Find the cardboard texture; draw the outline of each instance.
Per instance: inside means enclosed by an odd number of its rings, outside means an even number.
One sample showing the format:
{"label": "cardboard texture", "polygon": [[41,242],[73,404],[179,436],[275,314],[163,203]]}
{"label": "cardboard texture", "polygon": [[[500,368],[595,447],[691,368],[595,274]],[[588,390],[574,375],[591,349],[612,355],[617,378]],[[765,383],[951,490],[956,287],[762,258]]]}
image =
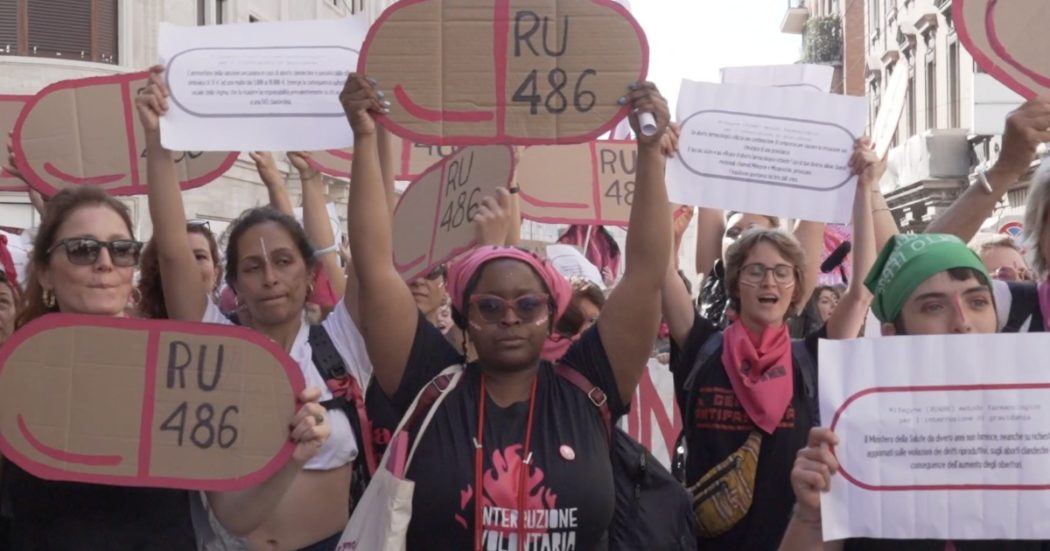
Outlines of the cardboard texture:
{"label": "cardboard texture", "polygon": [[[13,131],[16,120],[24,104],[32,97],[24,95],[0,95],[0,142],[7,143],[8,139],[8,133]],[[12,175],[4,169],[0,167],[0,192],[12,192],[27,191],[28,187],[22,180]],[[4,156],[0,162],[0,166],[7,164],[6,150],[0,149]]]}
{"label": "cardboard texture", "polygon": [[379,122],[398,135],[415,142],[447,145],[579,143],[592,140],[615,127],[629,112],[617,100],[628,92],[628,84],[645,79],[648,66],[648,43],[640,26],[625,8],[610,0],[496,0],[490,3],[473,0],[403,0],[387,9],[370,29],[359,61],[358,72],[375,78],[391,103],[390,114],[378,117]]}
{"label": "cardboard texture", "polygon": [[898,66],[891,76],[885,89],[879,111],[872,126],[872,139],[875,145],[875,150],[879,158],[884,158],[888,152],[906,105],[909,78],[907,68]]}
{"label": "cardboard texture", "polygon": [[635,142],[627,140],[607,140],[574,145],[544,146],[527,147],[522,152],[517,172],[522,217],[542,223],[626,226],[629,220],[637,161],[637,148]]}
{"label": "cardboard texture", "polygon": [[952,17],[959,37],[978,65],[998,80],[1025,98],[1050,95],[1050,60],[1045,53],[1050,43],[1050,37],[1045,30],[1050,20],[1050,3],[1040,0],[955,0],[952,4]]}
{"label": "cardboard texture", "polygon": [[[411,181],[417,178],[428,168],[455,152],[456,147],[416,144],[392,135],[393,145],[398,152],[398,163],[396,169],[395,180]],[[352,165],[353,152],[351,148],[337,150],[330,150],[313,153],[310,162],[311,166],[325,174],[340,177],[349,178]]]}
{"label": "cardboard texture", "polygon": [[407,281],[425,275],[432,268],[452,258],[476,245],[475,228],[471,222],[483,198],[494,194],[497,188],[510,186],[514,170],[514,152],[510,146],[476,146],[462,149],[429,169],[407,187],[394,212],[394,265]]}
{"label": "cardboard texture", "polygon": [[0,450],[5,457],[40,478],[112,485],[227,491],[249,488],[267,479],[288,461],[294,448],[288,437],[288,423],[297,408],[296,398],[305,386],[299,366],[272,342],[256,333],[239,327],[169,321],[121,319],[52,313],[20,329],[0,349]]}
{"label": "cardboard texture", "polygon": [[[32,187],[48,197],[67,187],[90,184],[98,185],[112,195],[140,195],[146,193],[145,133],[139,121],[133,98],[145,88],[148,74],[143,72],[63,81],[46,87],[27,102],[15,125],[13,143],[19,169]],[[192,152],[175,154],[180,186],[183,190],[199,187],[219,177],[236,161],[237,153],[211,153]]]}

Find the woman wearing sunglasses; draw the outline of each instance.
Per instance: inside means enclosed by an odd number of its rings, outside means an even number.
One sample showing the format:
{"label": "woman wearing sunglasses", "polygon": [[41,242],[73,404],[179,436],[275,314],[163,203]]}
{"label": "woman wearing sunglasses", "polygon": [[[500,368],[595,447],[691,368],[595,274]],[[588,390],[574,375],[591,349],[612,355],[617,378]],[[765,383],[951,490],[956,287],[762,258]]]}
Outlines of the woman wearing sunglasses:
{"label": "woman wearing sunglasses", "polygon": [[[142,246],[133,236],[131,219],[125,206],[97,188],[80,187],[62,191],[51,198],[35,239],[27,288],[26,307],[17,318],[16,327],[20,327],[48,313],[57,312],[106,316],[123,316],[132,291],[132,279]],[[11,505],[12,538],[4,549],[70,549],[111,548],[192,549],[195,543],[190,517],[188,492],[175,490],[111,487],[97,485],[46,481],[32,476],[13,463],[4,465],[5,501]]]}
{"label": "woman wearing sunglasses", "polygon": [[[803,304],[807,259],[797,239],[782,231],[757,227],[741,234],[726,251],[725,282],[736,317],[724,330],[694,310],[687,290],[672,265],[668,265],[663,292],[663,310],[672,338],[672,372],[675,380],[677,401],[682,413],[686,443],[685,479],[693,498],[693,506],[701,531],[699,542],[701,549],[776,550],[789,519],[794,498],[789,476],[796,452],[804,446],[809,429],[818,423],[819,412],[815,409],[817,339],[857,337],[871,299],[858,275],[824,328],[793,344],[784,321]],[[859,178],[853,213],[854,243],[854,274],[866,274],[875,257],[872,199],[881,166],[867,140],[859,140],[850,166]]]}
{"label": "woman wearing sunglasses", "polygon": [[[291,217],[268,206],[247,210],[231,227],[226,254],[225,279],[250,314],[250,327],[274,341],[296,360],[309,387],[302,399],[314,414],[305,420],[311,431],[320,431],[325,437],[300,438],[291,462],[262,488],[252,489],[258,496],[252,503],[230,498],[225,494],[208,496],[217,520],[233,535],[246,536],[254,549],[332,549],[349,515],[351,465],[359,450],[347,415],[337,406],[327,412],[315,402],[334,398],[315,363],[304,311],[317,260],[303,228]],[[147,136],[148,195],[167,311],[172,319],[226,324],[231,323],[208,298],[208,288],[204,285],[188,239],[184,209],[173,157],[160,143],[159,119],[168,109],[168,94],[161,67],[153,67],[148,87],[137,98],[137,108]],[[322,325],[346,371],[364,386],[370,373],[362,344],[359,355],[355,352],[357,333],[346,307],[339,304]]]}
{"label": "woman wearing sunglasses", "polygon": [[[416,484],[407,545],[409,549],[522,549],[526,530],[530,548],[556,548],[556,543],[574,541],[576,549],[600,549],[614,510],[613,482],[605,431],[597,409],[587,397],[540,358],[544,342],[570,299],[567,282],[547,263],[520,248],[484,246],[450,266],[448,287],[456,320],[476,348],[478,360],[468,364],[462,381],[435,410],[406,476]],[[354,133],[355,148],[349,218],[354,264],[360,281],[362,329],[379,386],[403,413],[436,372],[464,360],[437,329],[423,319],[407,286],[393,265],[391,217],[384,204],[373,114],[385,110],[379,91],[363,76],[351,74],[340,97]],[[651,83],[641,83],[625,91],[628,103],[657,117],[659,133],[639,138],[637,183],[627,247],[631,262],[596,326],[585,333],[560,361],[602,389],[615,416],[623,413],[645,366],[659,318],[658,295],[662,271],[670,255],[670,232],[660,141],[669,117],[667,105]]]}

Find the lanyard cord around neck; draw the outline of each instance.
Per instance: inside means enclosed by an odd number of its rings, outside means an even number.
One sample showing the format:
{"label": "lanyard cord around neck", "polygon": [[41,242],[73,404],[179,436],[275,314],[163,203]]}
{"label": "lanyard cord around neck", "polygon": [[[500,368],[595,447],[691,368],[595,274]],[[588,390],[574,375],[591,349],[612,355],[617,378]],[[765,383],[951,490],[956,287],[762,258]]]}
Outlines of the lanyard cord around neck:
{"label": "lanyard cord around neck", "polygon": [[[482,551],[483,537],[483,471],[484,449],[483,441],[485,412],[485,405],[487,398],[484,374],[481,374],[477,436],[474,440],[475,452],[475,492],[474,547],[475,551]],[[538,373],[532,384],[527,422],[523,455],[519,476],[517,511],[517,517],[518,547],[519,551],[524,549],[525,529],[525,523],[524,512],[527,474],[532,460],[531,449],[531,437],[536,399],[537,383],[539,377]]]}

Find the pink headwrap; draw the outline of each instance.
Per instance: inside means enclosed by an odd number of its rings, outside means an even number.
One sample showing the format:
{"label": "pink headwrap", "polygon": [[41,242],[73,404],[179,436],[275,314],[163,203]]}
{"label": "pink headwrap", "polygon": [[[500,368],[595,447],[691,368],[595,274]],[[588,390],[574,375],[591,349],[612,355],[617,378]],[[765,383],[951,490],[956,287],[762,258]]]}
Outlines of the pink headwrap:
{"label": "pink headwrap", "polygon": [[7,236],[0,234],[0,269],[4,274],[17,301],[20,297],[20,289],[18,283],[18,277],[13,258],[7,246],[8,242]]}
{"label": "pink headwrap", "polygon": [[485,264],[491,261],[505,259],[514,260],[524,263],[534,270],[544,283],[550,293],[556,308],[553,320],[555,323],[565,312],[572,297],[571,284],[550,263],[533,253],[514,247],[483,246],[475,249],[459,260],[451,264],[448,271],[447,285],[453,308],[465,317],[465,292],[467,283]]}

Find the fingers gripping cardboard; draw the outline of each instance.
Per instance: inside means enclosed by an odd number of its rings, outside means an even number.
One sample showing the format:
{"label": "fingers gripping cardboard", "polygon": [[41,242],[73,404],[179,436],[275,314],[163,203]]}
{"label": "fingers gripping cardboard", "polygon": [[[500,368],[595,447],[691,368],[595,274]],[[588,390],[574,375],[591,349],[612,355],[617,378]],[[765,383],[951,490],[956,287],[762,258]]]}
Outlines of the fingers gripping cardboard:
{"label": "fingers gripping cardboard", "polygon": [[527,147],[522,151],[517,173],[520,190],[522,216],[527,219],[546,223],[600,225],[627,225],[633,200],[637,155],[635,142],[628,140],[604,140],[575,145],[543,146]]}
{"label": "fingers gripping cardboard", "polygon": [[498,187],[509,187],[514,170],[514,152],[510,146],[480,146],[464,148],[430,168],[406,189],[394,212],[394,264],[406,281],[422,276],[434,267],[473,247],[476,242],[474,225],[470,223],[476,214],[484,197],[494,195]]}
{"label": "fingers gripping cardboard", "polygon": [[618,99],[628,93],[628,85],[645,78],[648,64],[648,44],[640,26],[627,10],[612,0],[496,0],[490,3],[473,0],[403,0],[386,10],[368,32],[357,71],[376,79],[392,105],[389,115],[379,117],[379,122],[400,136],[419,143],[466,145],[495,143],[528,144],[578,143],[593,139],[610,130],[628,114],[629,106],[618,104]]}
{"label": "fingers gripping cardboard", "polygon": [[249,488],[266,480],[289,460],[293,451],[288,425],[305,382],[297,365],[275,344],[256,333],[239,327],[156,320],[113,319],[96,316],[53,314],[42,317],[16,332],[0,349],[0,450],[5,457],[40,478],[115,485],[227,491]]}
{"label": "fingers gripping cardboard", "polygon": [[[0,142],[8,143],[8,132],[12,132],[18,116],[24,104],[32,96],[16,95],[0,95]],[[27,191],[27,186],[21,179],[0,168],[0,191],[8,191],[12,192]],[[0,166],[7,165],[7,151],[5,146],[0,151],[3,156],[0,160]]]}
{"label": "fingers gripping cardboard", "polygon": [[[62,81],[46,87],[28,101],[15,124],[13,142],[19,169],[30,185],[49,197],[65,187],[90,184],[101,186],[112,195],[137,195],[146,193],[146,138],[134,105],[134,97],[146,88],[148,72]],[[221,176],[236,161],[237,153],[174,153],[180,186],[184,190],[201,186]]]}
{"label": "fingers gripping cardboard", "polygon": [[955,0],[952,5],[952,15],[958,35],[975,60],[982,68],[1001,82],[1026,98],[1050,95],[1050,59],[1045,55],[1050,39],[1045,31],[1050,19],[1050,3],[1040,0]]}

